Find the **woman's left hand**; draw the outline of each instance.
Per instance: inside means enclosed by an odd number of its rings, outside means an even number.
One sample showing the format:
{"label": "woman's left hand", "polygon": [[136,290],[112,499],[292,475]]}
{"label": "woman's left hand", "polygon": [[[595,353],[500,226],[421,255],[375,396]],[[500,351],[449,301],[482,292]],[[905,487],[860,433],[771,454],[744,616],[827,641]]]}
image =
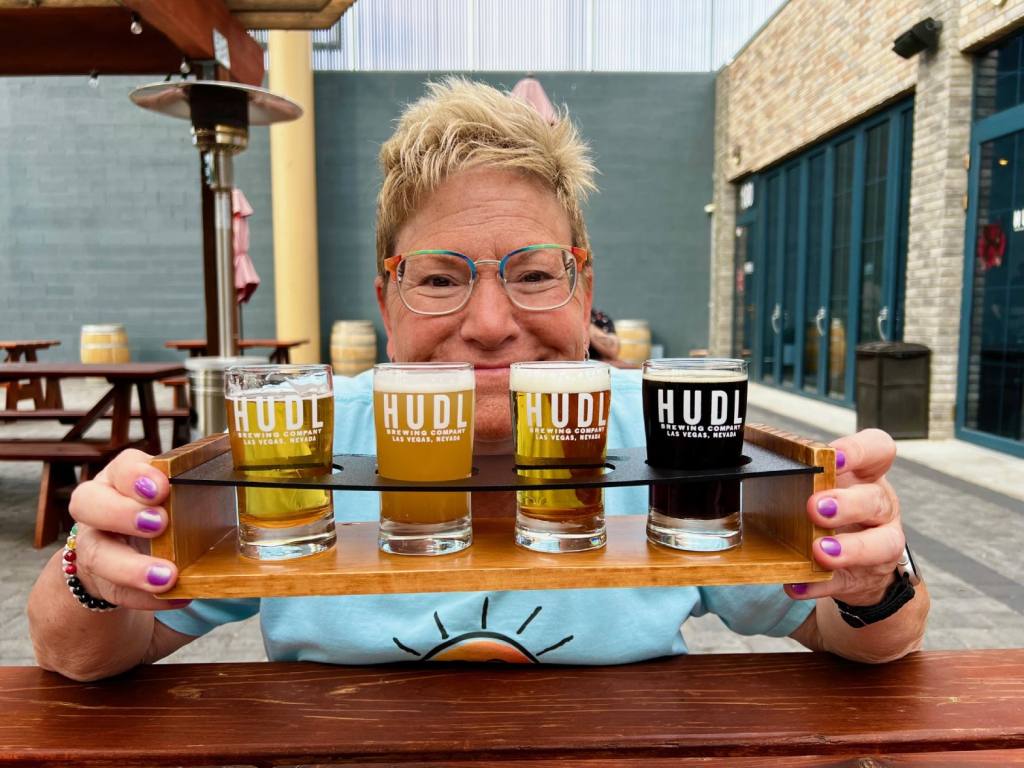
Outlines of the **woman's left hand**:
{"label": "woman's left hand", "polygon": [[889,434],[877,429],[869,429],[830,443],[836,449],[837,488],[813,494],[807,504],[808,517],[819,527],[836,529],[836,535],[817,539],[813,545],[813,556],[820,565],[834,573],[832,580],[825,582],[785,585],[786,592],[796,600],[830,596],[852,605],[875,605],[881,601],[887,589],[894,582],[897,563],[903,552],[905,540],[901,524],[899,500],[885,476],[896,455],[895,445]]}

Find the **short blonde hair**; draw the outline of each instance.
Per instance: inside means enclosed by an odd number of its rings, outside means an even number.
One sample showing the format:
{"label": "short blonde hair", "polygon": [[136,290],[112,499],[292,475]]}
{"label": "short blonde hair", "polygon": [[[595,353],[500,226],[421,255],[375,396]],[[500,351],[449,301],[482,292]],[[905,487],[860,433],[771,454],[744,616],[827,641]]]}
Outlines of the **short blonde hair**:
{"label": "short blonde hair", "polygon": [[596,190],[591,153],[563,108],[552,126],[528,103],[485,84],[451,76],[442,81],[427,83],[427,95],[405,109],[391,138],[382,145],[379,158],[384,178],[377,202],[377,269],[383,275],[383,261],[392,254],[398,231],[415,212],[420,203],[448,177],[463,170],[483,166],[516,170],[536,178],[555,193],[570,221],[573,243],[567,244],[589,249],[589,241],[581,207],[590,191]]}

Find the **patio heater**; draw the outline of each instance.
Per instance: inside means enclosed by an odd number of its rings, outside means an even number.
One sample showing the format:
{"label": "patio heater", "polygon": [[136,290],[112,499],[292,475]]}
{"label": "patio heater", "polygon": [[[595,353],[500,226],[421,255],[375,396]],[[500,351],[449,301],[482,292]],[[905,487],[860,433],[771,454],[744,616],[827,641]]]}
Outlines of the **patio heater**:
{"label": "patio heater", "polygon": [[[213,206],[203,205],[204,261],[207,256],[206,233],[210,231],[209,208],[213,213],[215,284],[215,302],[210,302],[210,291],[206,290],[207,338],[208,356],[186,360],[190,392],[190,430],[192,439],[224,431],[228,425],[223,390],[223,372],[232,365],[266,362],[266,358],[239,357],[234,276],[232,214],[233,156],[247,148],[249,126],[270,124],[297,119],[302,115],[302,108],[294,102],[262,88],[235,83],[201,79],[158,83],[139,87],[130,94],[132,101],[139,106],[168,116],[190,120],[194,145],[200,150],[203,181],[212,196]],[[211,318],[216,334],[211,333]]]}
{"label": "patio heater", "polygon": [[[212,80],[186,80],[178,82],[162,82],[139,87],[130,94],[132,101],[142,108],[191,122],[193,143],[199,150],[203,159],[204,181],[213,194],[213,228],[215,239],[216,307],[207,306],[208,315],[215,310],[217,339],[207,338],[209,350],[223,356],[238,356],[232,232],[233,156],[248,147],[248,126],[273,124],[298,119],[304,111],[294,102],[260,87]],[[210,222],[204,221],[204,232]]]}

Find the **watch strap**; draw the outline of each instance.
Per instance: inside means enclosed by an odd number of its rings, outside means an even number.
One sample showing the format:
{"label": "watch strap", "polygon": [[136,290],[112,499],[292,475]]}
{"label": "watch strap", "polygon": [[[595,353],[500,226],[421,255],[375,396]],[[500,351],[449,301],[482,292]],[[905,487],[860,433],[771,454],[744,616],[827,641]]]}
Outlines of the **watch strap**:
{"label": "watch strap", "polygon": [[855,628],[863,627],[885,619],[894,614],[915,596],[915,590],[908,573],[896,571],[896,580],[886,591],[881,601],[873,606],[854,606],[837,599],[833,598],[843,620],[849,625]]}

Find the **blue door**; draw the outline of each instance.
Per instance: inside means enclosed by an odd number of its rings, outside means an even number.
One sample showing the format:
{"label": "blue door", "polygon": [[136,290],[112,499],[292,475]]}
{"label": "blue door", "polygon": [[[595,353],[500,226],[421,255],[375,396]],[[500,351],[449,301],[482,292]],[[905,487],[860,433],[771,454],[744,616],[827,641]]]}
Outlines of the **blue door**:
{"label": "blue door", "polygon": [[956,433],[958,437],[1024,457],[1024,33],[1019,33],[995,44],[976,58],[974,99],[975,121],[972,131],[968,219],[965,236],[965,257]]}
{"label": "blue door", "polygon": [[907,101],[804,153],[799,157],[759,176],[756,187],[763,195],[757,208],[756,310],[753,379],[845,405],[853,405],[855,347],[859,342],[901,339],[902,302],[913,103]]}
{"label": "blue door", "polygon": [[[999,121],[975,132],[966,249],[966,261],[960,373],[960,392],[957,423],[959,435],[998,449],[1024,456],[1024,107],[1019,107],[1016,121]],[[1021,129],[1005,133],[996,132],[1016,123]]]}

